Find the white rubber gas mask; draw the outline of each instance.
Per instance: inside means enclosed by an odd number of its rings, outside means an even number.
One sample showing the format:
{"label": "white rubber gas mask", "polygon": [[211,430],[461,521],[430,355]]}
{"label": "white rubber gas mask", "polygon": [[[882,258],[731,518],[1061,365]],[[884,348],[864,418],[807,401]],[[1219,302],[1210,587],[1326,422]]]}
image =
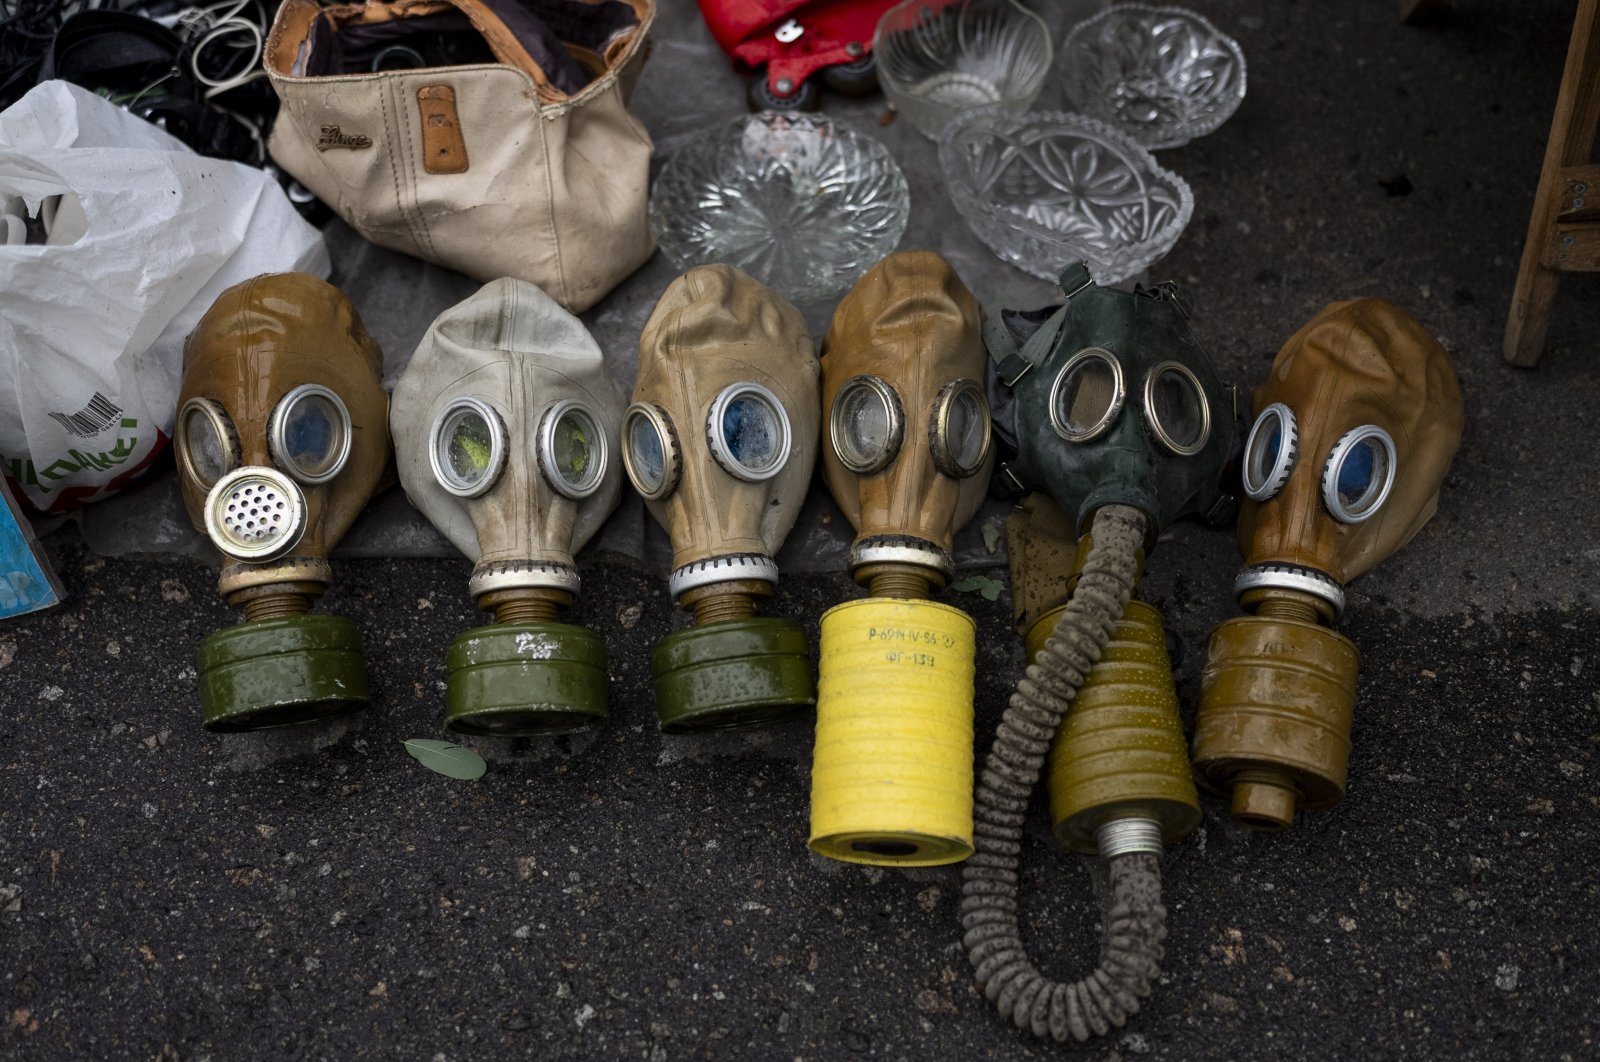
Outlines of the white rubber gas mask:
{"label": "white rubber gas mask", "polygon": [[585,628],[554,622],[556,607],[570,604],[580,585],[573,554],[590,539],[617,505],[623,476],[614,446],[625,400],[605,368],[601,350],[579,320],[530,283],[508,278],[492,282],[435,320],[395,388],[391,417],[400,479],[410,501],[475,564],[469,588],[480,608],[495,612],[497,623],[459,636],[451,650],[446,723],[456,731],[505,735],[555,733],[597,726],[606,719],[604,650],[597,636]]}

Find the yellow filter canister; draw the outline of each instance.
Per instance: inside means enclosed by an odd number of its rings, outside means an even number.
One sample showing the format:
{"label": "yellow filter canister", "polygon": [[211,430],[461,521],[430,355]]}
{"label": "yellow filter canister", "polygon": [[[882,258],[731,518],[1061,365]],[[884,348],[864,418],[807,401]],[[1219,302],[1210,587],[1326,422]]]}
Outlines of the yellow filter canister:
{"label": "yellow filter canister", "polygon": [[[1101,657],[1078,692],[1050,752],[1047,770],[1051,819],[1057,841],[1072,851],[1093,855],[1097,850],[1096,829],[1109,820],[1132,817],[1146,818],[1160,823],[1164,843],[1175,843],[1200,823],[1201,814],[1182,727],[1174,681],[1159,611],[1139,601],[1130,601]],[[1035,659],[1056,625],[1064,606],[1042,616],[1026,635],[1029,660]]]}
{"label": "yellow filter canister", "polygon": [[959,862],[973,852],[974,620],[956,608],[928,601],[868,598],[836,606],[822,616],[816,734],[813,765],[810,848],[821,854],[842,861],[880,865],[927,866]]}

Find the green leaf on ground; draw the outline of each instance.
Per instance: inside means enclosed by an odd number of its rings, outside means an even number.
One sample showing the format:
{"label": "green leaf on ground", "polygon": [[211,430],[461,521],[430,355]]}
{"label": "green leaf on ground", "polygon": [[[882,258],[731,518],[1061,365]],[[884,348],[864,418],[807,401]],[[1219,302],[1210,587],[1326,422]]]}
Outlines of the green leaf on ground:
{"label": "green leaf on ground", "polygon": [[404,741],[404,746],[409,754],[429,769],[452,778],[470,780],[480,778],[486,771],[485,761],[473,749],[438,740],[413,738]]}
{"label": "green leaf on ground", "polygon": [[981,594],[985,600],[996,601],[1005,589],[1005,583],[1000,580],[980,575],[972,575],[953,584],[950,588],[957,592],[967,593],[976,592]]}

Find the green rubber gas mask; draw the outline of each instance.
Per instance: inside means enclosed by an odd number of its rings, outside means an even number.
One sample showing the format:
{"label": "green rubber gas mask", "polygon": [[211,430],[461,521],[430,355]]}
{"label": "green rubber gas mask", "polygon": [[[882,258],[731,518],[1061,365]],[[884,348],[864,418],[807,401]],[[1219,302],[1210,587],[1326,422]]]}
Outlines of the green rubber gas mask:
{"label": "green rubber gas mask", "polygon": [[462,633],[449,650],[446,723],[457,732],[509,736],[561,733],[601,725],[607,717],[605,653],[598,635],[583,627],[556,622],[556,609],[571,603],[580,586],[574,556],[617,506],[623,477],[613,451],[624,404],[620,390],[605,368],[601,350],[580,321],[533,284],[509,278],[492,282],[435,320],[396,386],[391,419],[400,479],[410,501],[475,564],[468,588],[480,608],[495,614],[496,623]]}
{"label": "green rubber gas mask", "polygon": [[1287,828],[1297,811],[1330,807],[1342,798],[1345,786],[1359,657],[1355,644],[1332,628],[1345,608],[1344,585],[1403,547],[1435,515],[1439,491],[1460,440],[1464,415],[1459,387],[1448,354],[1420,322],[1381,298],[1330,304],[1284,344],[1255,397],[1256,419],[1245,447],[1238,541],[1246,562],[1234,585],[1240,606],[1250,614],[1226,620],[1212,632],[1194,739],[1195,770],[1211,789],[1231,795],[1234,818],[1263,831]]}
{"label": "green rubber gas mask", "polygon": [[1001,467],[998,488],[1012,492],[1041,489],[1069,514],[1080,534],[1087,530],[1094,511],[1109,504],[1127,505],[1145,513],[1150,544],[1159,529],[1184,516],[1199,515],[1215,521],[1231,517],[1233,498],[1223,479],[1240,433],[1234,388],[1222,385],[1207,355],[1190,330],[1187,298],[1173,284],[1131,292],[1096,286],[1081,263],[1062,274],[1063,306],[1028,313],[1004,312],[986,327],[985,338],[1002,382],[1013,388],[1017,457]]}
{"label": "green rubber gas mask", "polygon": [[805,634],[791,621],[755,616],[755,601],[772,593],[779,574],[773,557],[795,522],[813,471],[819,430],[818,361],[802,315],[782,297],[731,266],[715,265],[692,269],[673,282],[659,300],[640,339],[637,380],[622,428],[622,449],[628,475],[672,540],[673,564],[669,587],[677,602],[695,613],[695,627],[668,635],[653,652],[657,707],[664,730],[694,730],[750,725],[790,714],[816,702]]}
{"label": "green rubber gas mask", "polygon": [[380,383],[381,355],[350,302],[337,288],[305,273],[263,275],[224,291],[186,340],[175,446],[181,489],[189,515],[224,557],[218,592],[245,611],[246,623],[209,635],[201,644],[198,665],[204,726],[215,731],[256,730],[330,717],[365,707],[368,697],[360,639],[353,625],[341,617],[307,614],[333,579],[327,557],[389,471],[388,399]]}

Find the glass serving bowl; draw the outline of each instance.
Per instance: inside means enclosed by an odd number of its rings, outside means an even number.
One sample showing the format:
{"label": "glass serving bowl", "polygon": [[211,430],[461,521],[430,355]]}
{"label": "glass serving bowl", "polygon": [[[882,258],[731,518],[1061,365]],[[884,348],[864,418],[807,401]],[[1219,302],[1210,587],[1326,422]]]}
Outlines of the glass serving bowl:
{"label": "glass serving bowl", "polygon": [[1016,114],[1024,111],[1037,99],[1051,65],[1053,54],[1049,30],[1042,19],[1013,0],[904,0],[881,16],[872,45],[880,83],[893,108],[921,132],[934,140],[953,117],[975,107],[998,106]]}
{"label": "glass serving bowl", "polygon": [[650,203],[651,224],[662,249],[680,271],[717,261],[735,266],[797,303],[817,302],[843,292],[897,245],[909,220],[909,191],[904,175],[882,144],[845,126],[815,115],[762,112],[721,125],[688,142],[667,163],[656,181]]}
{"label": "glass serving bowl", "polygon": [[1130,3],[1118,5],[1082,22],[1068,33],[1062,47],[1061,69],[1065,94],[1076,111],[1107,121],[1151,150],[1179,147],[1218,128],[1237,109],[1246,92],[1246,63],[1239,45],[1199,14],[1177,7]]}
{"label": "glass serving bowl", "polygon": [[1149,152],[1107,124],[1075,114],[1035,112],[1020,116],[980,110],[968,113],[947,126],[940,143],[940,163],[951,197],[973,231],[1001,258],[1038,277],[1054,280],[1062,267],[1082,258],[1099,284],[1114,284],[1147,269],[1170,250],[1192,217],[1194,201],[1190,188],[1180,177],[1161,168]]}

